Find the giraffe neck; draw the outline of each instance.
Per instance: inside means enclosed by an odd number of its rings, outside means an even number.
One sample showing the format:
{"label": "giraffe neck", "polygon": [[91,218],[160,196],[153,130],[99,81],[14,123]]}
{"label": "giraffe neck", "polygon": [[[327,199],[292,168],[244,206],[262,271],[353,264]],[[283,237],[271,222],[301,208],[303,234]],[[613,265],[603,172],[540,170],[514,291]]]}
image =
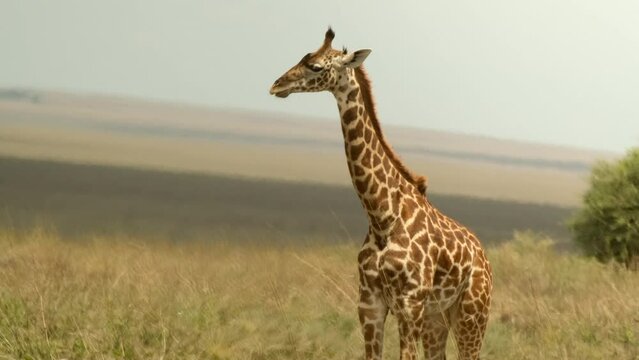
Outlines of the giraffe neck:
{"label": "giraffe neck", "polygon": [[[385,141],[379,127],[372,103],[369,84],[364,73],[356,74],[359,70],[347,69],[348,76],[341,75],[333,92],[336,99],[341,118],[341,124],[344,140],[347,163],[354,187],[368,215],[372,228],[378,233],[387,233],[392,230],[396,220],[399,216],[402,197],[409,196],[423,196],[423,191],[416,182],[408,171],[399,161]],[[416,181],[424,181],[421,177]]]}

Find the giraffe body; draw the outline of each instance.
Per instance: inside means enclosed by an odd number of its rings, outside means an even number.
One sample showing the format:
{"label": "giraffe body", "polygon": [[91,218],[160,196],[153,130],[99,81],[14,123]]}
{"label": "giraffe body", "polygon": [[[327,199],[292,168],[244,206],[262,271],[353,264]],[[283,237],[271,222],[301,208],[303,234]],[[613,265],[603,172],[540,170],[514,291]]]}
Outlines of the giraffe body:
{"label": "giraffe body", "polygon": [[384,324],[388,312],[397,317],[400,336],[400,359],[417,359],[417,345],[421,340],[427,359],[445,359],[446,340],[451,329],[462,359],[478,359],[488,317],[492,284],[491,268],[478,239],[473,233],[432,206],[426,196],[426,178],[414,174],[405,167],[384,139],[375,111],[369,80],[361,64],[371,50],[361,50],[351,53],[332,49],[331,44],[334,34],[329,28],[322,46],[314,53],[310,53],[274,83],[270,93],[283,98],[294,92],[330,91],[335,96],[340,114],[348,168],[355,189],[369,220],[369,230],[358,256],[359,272],[359,316],[365,343],[366,359],[382,359]]}

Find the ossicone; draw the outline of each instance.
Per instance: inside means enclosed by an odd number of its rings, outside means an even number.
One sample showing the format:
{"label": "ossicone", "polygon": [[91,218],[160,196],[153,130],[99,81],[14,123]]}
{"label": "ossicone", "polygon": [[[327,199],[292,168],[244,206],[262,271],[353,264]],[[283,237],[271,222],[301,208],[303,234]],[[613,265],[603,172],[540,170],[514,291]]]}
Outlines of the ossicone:
{"label": "ossicone", "polygon": [[325,34],[325,38],[323,44],[321,48],[322,51],[329,49],[332,47],[332,40],[334,39],[335,35],[335,34],[330,25],[326,33]]}
{"label": "ossicone", "polygon": [[325,34],[325,40],[331,41],[335,38],[335,34],[331,27],[329,25],[328,29]]}

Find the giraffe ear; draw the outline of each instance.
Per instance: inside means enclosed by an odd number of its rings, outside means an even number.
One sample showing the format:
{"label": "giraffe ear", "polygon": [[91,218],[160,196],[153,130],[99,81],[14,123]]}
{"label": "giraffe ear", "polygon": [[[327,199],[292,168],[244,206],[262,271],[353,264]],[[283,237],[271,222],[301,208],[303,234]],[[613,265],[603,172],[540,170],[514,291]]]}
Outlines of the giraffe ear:
{"label": "giraffe ear", "polygon": [[343,66],[351,68],[356,68],[360,66],[371,52],[373,50],[367,49],[361,49],[349,54],[345,55],[343,59]]}

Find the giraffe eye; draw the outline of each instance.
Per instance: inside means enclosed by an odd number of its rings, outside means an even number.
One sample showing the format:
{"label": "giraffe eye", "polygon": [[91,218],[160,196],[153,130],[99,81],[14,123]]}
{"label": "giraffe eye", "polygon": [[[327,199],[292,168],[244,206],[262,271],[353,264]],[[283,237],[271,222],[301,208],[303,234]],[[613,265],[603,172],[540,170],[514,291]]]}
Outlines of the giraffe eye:
{"label": "giraffe eye", "polygon": [[308,68],[315,72],[318,72],[324,69],[323,68],[321,65],[317,64],[312,64],[308,65]]}

